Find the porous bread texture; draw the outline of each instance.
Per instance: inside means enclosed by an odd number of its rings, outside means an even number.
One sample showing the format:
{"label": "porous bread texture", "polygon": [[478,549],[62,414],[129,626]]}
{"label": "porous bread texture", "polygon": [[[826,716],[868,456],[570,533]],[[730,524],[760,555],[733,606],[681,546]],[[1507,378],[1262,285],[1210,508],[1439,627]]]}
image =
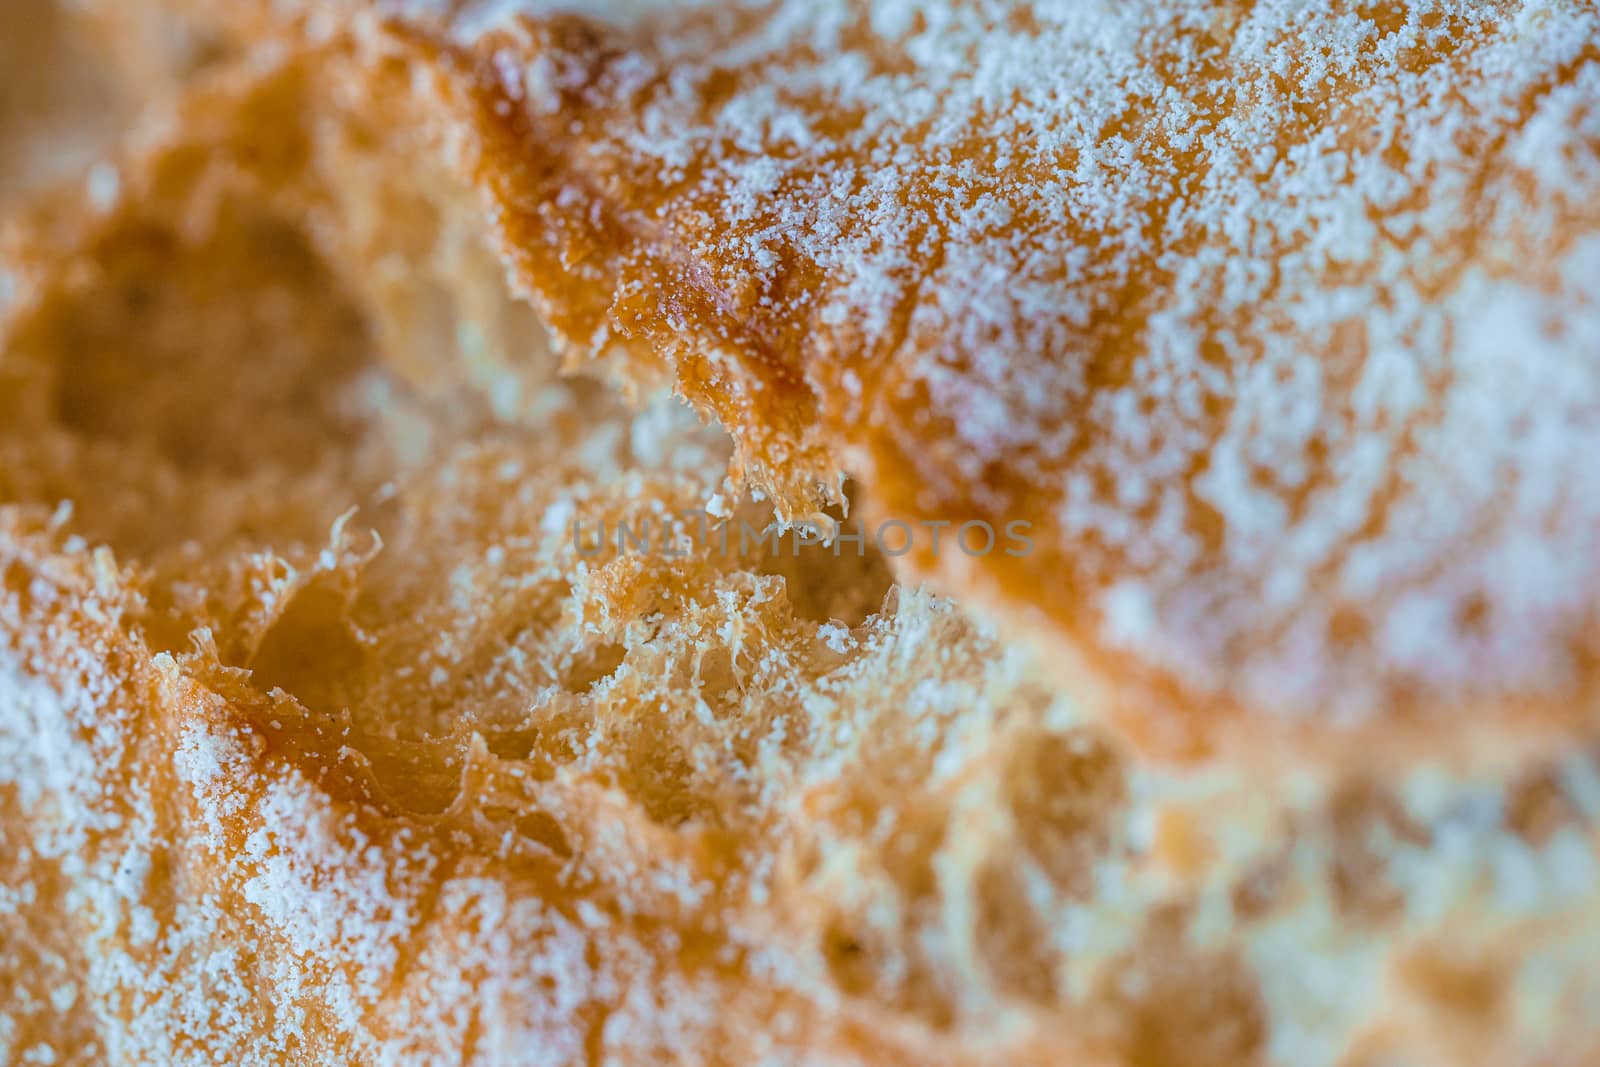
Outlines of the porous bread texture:
{"label": "porous bread texture", "polygon": [[[728,495],[729,442],[665,397],[635,409],[592,380],[560,377],[535,323],[500,280],[483,215],[447,148],[452,97],[382,42],[343,42],[253,62],[195,89],[166,143],[124,163],[117,199],[12,235],[18,289],[0,332],[0,1061],[26,1063],[1107,1063],[1135,1067],[1587,1064],[1600,1049],[1600,893],[1595,872],[1600,783],[1592,750],[1479,780],[1427,767],[1406,778],[1286,773],[1270,787],[1223,765],[1188,774],[1134,760],[1015,649],[952,603],[892,581],[885,561],[826,549],[580,554],[569,523],[640,519]],[[736,517],[762,525],[772,506],[744,499]]]}

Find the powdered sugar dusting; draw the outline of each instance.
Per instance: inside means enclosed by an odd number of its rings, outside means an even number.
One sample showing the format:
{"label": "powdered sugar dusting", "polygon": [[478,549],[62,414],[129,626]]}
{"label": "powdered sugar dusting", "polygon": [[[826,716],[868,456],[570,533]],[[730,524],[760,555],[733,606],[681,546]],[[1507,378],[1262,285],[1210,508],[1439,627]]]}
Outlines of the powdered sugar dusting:
{"label": "powdered sugar dusting", "polygon": [[[597,977],[584,932],[538,894],[520,893],[505,878],[441,877],[438,851],[406,830],[376,841],[355,812],[335,804],[298,770],[261,762],[262,749],[220,703],[158,657],[142,667],[127,659],[118,638],[75,629],[74,610],[45,582],[35,594],[61,607],[52,620],[0,598],[0,627],[21,649],[0,652],[0,786],[20,806],[5,830],[26,828],[22,858],[34,878],[59,868],[66,943],[74,947],[51,997],[60,1045],[45,1040],[33,1062],[90,1055],[97,1040],[112,1062],[211,1063],[218,1054],[248,1065],[302,1058],[383,1063],[571,1063],[583,1058],[584,1028],[574,1022]],[[175,715],[177,794],[164,792],[162,769],[144,761],[166,715]],[[38,902],[31,882],[0,891],[0,920]],[[165,825],[159,811],[170,801],[179,804],[180,827]],[[75,1007],[89,1015],[92,1038],[70,1026]],[[165,701],[142,706],[137,695],[159,686]],[[23,1015],[20,1005],[8,1005],[7,1026]]]}

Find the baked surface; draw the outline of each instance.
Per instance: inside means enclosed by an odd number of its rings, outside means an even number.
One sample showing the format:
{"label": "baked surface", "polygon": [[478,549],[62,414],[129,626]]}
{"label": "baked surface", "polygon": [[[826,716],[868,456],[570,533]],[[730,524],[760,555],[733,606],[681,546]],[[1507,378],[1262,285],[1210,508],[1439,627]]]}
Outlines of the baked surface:
{"label": "baked surface", "polygon": [[[1064,685],[1007,632],[1034,623],[1001,572],[925,569],[984,613],[895,580],[891,559],[792,543],[585,555],[570,528],[702,508],[754,526],[817,507],[844,465],[857,511],[942,516],[964,482],[958,428],[917,431],[919,471],[895,466],[885,440],[919,425],[895,382],[930,382],[928,338],[830,348],[867,320],[823,315],[879,291],[851,272],[882,262],[858,247],[827,266],[781,246],[771,276],[749,268],[750,205],[706,176],[658,190],[652,158],[741,115],[737,102],[806,68],[794,35],[829,32],[825,5],[755,36],[748,12],[532,23],[469,48],[494,21],[414,6],[398,24],[329,4],[309,23],[256,22],[249,6],[184,15],[227,55],[99,186],[6,222],[0,395],[0,1061],[76,1063],[1102,1063],[1139,1067],[1589,1064],[1600,1052],[1599,774],[1589,706],[1483,711],[1512,752],[1493,766],[1442,759],[1153,762],[1142,748],[1196,755],[1228,720],[1141,704],[1108,723],[1099,693]],[[1546,474],[1574,461],[1589,367],[1563,339],[1594,328],[1580,256],[1593,203],[1507,178],[1506,217],[1553,227],[1527,275],[1491,272],[1492,240],[1455,260],[1414,247],[1400,265],[1453,263],[1487,289],[1429,291],[1442,319],[1548,299],[1554,322],[1518,335],[1533,368],[1567,366]],[[1497,69],[1481,90],[1530,103],[1516,120],[1472,99],[1472,118],[1564,149],[1471,151],[1592,184],[1590,115]],[[1474,7],[1394,33],[1462,34],[1459,61],[1474,70],[1585,35],[1587,9],[1553,4],[1514,21],[1510,6]],[[1539,543],[1570,578],[1588,494],[1578,480]],[[1322,8],[1260,6],[1229,32],[1249,43],[1251,26],[1327,30]],[[779,166],[762,211],[790,206],[781,151],[718,143],[730,181],[765,151]],[[1157,641],[1131,673],[1068,634],[1120,693],[1163,665]],[[671,59],[689,115],[642,140],[627,131],[676,106],[653,74]],[[888,192],[839,216],[844,229],[913,209]],[[977,239],[965,275],[937,267],[906,306],[984,272]],[[1338,710],[1287,701],[1236,715],[1269,736],[1274,715]],[[1536,712],[1559,720],[1567,744],[1519,746]],[[836,387],[871,365],[880,377],[852,416]],[[733,433],[704,426],[658,387],[670,380]],[[541,69],[563,90],[558,131],[534,92]],[[1418,230],[1461,203],[1440,176]],[[779,281],[798,306],[764,315],[752,301]],[[696,58],[715,49],[750,72],[718,80]],[[1373,281],[1356,268],[1329,292],[1356,305]],[[1398,740],[1403,705],[1362,708]],[[1102,27],[1156,8],[1081,9]],[[1104,222],[1105,272],[1128,252]],[[749,500],[729,463],[773,498]],[[918,412],[960,399],[924,390]],[[1307,308],[1291,286],[1274,314]]]}

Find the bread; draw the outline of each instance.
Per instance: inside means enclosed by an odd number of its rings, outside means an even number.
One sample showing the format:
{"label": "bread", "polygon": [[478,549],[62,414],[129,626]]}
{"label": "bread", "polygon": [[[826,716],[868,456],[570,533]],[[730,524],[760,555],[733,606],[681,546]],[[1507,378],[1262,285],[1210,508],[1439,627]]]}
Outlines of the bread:
{"label": "bread", "polygon": [[[1439,708],[1375,700],[1355,715],[1287,688],[1278,706],[1122,704],[1168,664],[1148,634],[1125,672],[1059,618],[1073,564],[1035,553],[1023,591],[993,564],[739,536],[850,498],[852,516],[942,516],[949,499],[917,500],[927,471],[960,473],[952,437],[895,410],[894,377],[916,378],[930,349],[883,350],[885,377],[852,413],[836,386],[878,350],[833,348],[865,322],[826,317],[826,301],[866,292],[855,256],[820,265],[783,246],[778,274],[805,315],[759,314],[762,277],[726,250],[751,236],[745,201],[643,182],[625,132],[675,104],[606,98],[659,64],[700,116],[696,53],[754,60],[717,92],[788,85],[759,56],[830,20],[814,5],[756,42],[744,12],[657,15],[617,27],[557,18],[462,46],[422,4],[395,22],[332,3],[297,21],[289,5],[183,13],[226,54],[118,165],[113,194],[12,218],[0,366],[0,1062],[79,1063],[1042,1063],[1156,1065],[1588,1064],[1600,1051],[1596,857],[1600,762],[1588,703],[1542,709],[1539,689],[1469,709],[1444,684],[1419,693]],[[1532,185],[1505,202],[1506,218],[1550,225],[1544,298],[1503,273],[1484,291],[1512,304],[1549,299],[1552,324],[1515,337],[1528,353],[1571,370],[1563,394],[1581,402],[1586,237],[1592,201]],[[1468,66],[1580,41],[1557,83],[1581,85],[1595,61],[1587,8],[1553,5],[1536,14],[1446,5],[1397,31],[1461,41]],[[1589,114],[1554,88],[1509,125],[1588,190]],[[1538,541],[1582,600],[1585,483],[1574,481]],[[1263,5],[1227,32],[1246,42],[1333,25],[1321,7]],[[1538,442],[1559,471],[1585,440],[1581,404]],[[677,518],[673,546],[589,539],[649,519]],[[1441,747],[1472,725],[1501,744],[1493,761]],[[1330,756],[1353,736],[1403,749],[1367,763]],[[1461,277],[1487,276],[1488,244],[1461,252]],[[1082,8],[1080,25],[1114,29],[1127,9]],[[1429,295],[1441,315],[1475,313],[1447,286]],[[925,471],[896,467],[885,442],[899,434]],[[669,383],[722,424],[705,426],[662,389]],[[1354,673],[1350,693],[1382,692],[1381,673]],[[1405,745],[1413,713],[1438,752]],[[1356,270],[1309,301],[1370,284]],[[1020,344],[1006,365],[1021,370],[1045,350]],[[1466,197],[1435,175],[1440,211]],[[725,520],[731,547],[695,527]],[[1337,657],[1313,641],[1309,672]],[[1484,158],[1532,159],[1508,142]],[[1025,391],[1004,409],[1026,425]],[[1299,610],[1327,609],[1319,586]]]}

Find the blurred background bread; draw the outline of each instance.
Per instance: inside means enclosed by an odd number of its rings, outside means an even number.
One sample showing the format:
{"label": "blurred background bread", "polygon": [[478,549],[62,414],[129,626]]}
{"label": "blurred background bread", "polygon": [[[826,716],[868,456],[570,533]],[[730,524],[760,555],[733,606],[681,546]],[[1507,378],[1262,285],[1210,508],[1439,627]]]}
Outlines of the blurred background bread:
{"label": "blurred background bread", "polygon": [[[879,552],[738,536],[776,523],[779,502],[740,481],[753,457],[667,391],[674,360],[634,349],[589,362],[547,329],[553,286],[525,298],[530,276],[504,246],[508,154],[485,163],[482,70],[413,24],[333,23],[241,37],[206,28],[208,62],[129,74],[122,99],[154,97],[140,134],[97,172],[39,200],[8,193],[0,348],[0,1063],[1107,1063],[1132,1067],[1588,1064],[1600,1053],[1599,751],[1590,732],[1504,760],[1154,760],[993,617],[904,580]],[[672,548],[590,550],[597,531],[676,517]],[[853,513],[873,509],[872,488],[846,483]],[[732,548],[681,518],[701,511]]]}

